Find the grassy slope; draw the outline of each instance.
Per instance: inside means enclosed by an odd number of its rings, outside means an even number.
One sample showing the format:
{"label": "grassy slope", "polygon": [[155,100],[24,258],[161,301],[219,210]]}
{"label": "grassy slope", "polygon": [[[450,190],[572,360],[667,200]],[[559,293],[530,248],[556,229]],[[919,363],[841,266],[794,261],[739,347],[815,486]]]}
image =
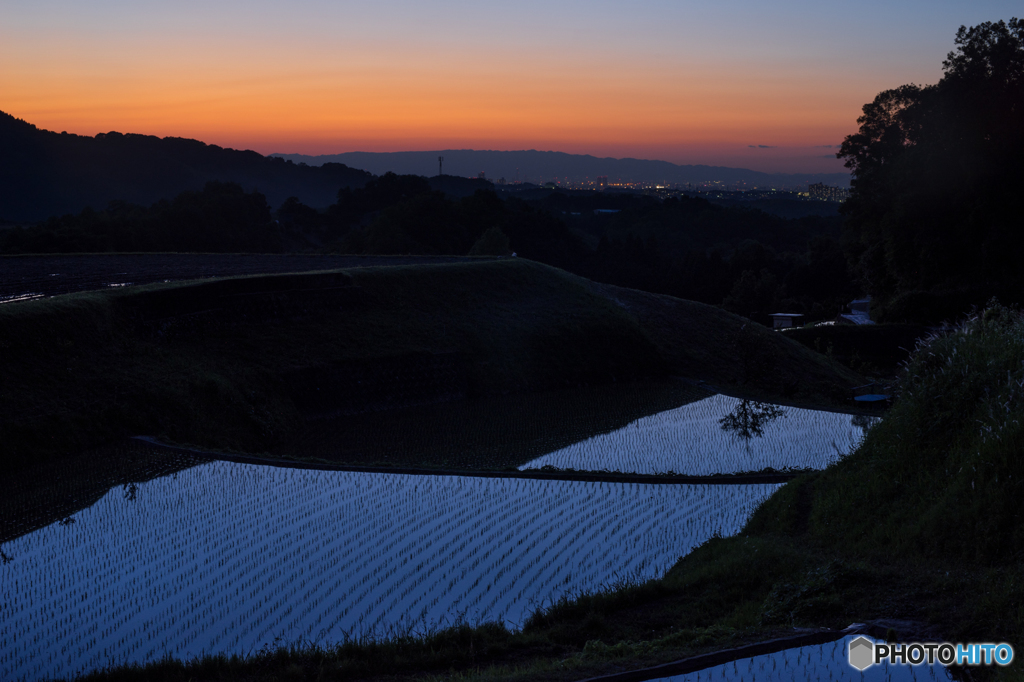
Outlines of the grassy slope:
{"label": "grassy slope", "polygon": [[[169,662],[140,671],[127,668],[91,677],[96,680],[154,679],[179,680],[388,679],[569,680],[672,660],[701,651],[766,638],[797,626],[839,626],[878,619],[918,621],[919,628],[898,626],[905,638],[922,641],[1008,641],[1020,652],[1024,639],[1024,527],[1020,505],[1024,484],[1024,318],[995,307],[947,337],[935,339],[917,352],[900,380],[900,396],[885,421],[873,429],[858,451],[830,469],[794,480],[761,507],[738,537],[713,539],[679,561],[663,580],[566,601],[530,621],[520,634],[492,626],[454,629],[426,638],[380,643],[347,643],[333,650],[271,650],[243,659],[211,658],[190,664]],[[1019,661],[1007,669],[974,670],[975,678],[1024,679],[1024,665]]]}
{"label": "grassy slope", "polygon": [[[677,340],[667,337],[660,327],[594,291],[588,281],[540,264],[515,260],[423,266],[365,268],[348,271],[354,285],[338,291],[310,281],[318,275],[231,280],[230,287],[265,291],[259,297],[219,296],[209,283],[160,285],[71,295],[0,306],[0,439],[5,443],[4,466],[87,447],[127,434],[144,433],[202,446],[253,452],[264,452],[293,434],[301,418],[286,379],[297,371],[375,362],[381,358],[453,353],[463,359],[470,393],[489,395],[583,385],[694,371],[707,380],[729,385],[741,380],[768,393],[779,387],[767,374],[736,375],[727,352],[707,350],[743,343],[773,357],[773,371],[810,377],[790,390],[813,397],[828,396],[857,381],[850,373],[821,365],[810,350],[713,308],[669,299],[667,305],[689,309],[686,328],[700,332]],[[321,287],[311,294],[288,290],[296,284]],[[662,312],[658,323],[672,315]]]}
{"label": "grassy slope", "polygon": [[594,290],[609,298],[635,318],[675,372],[681,376],[701,380],[751,396],[814,405],[848,405],[850,398],[847,389],[861,379],[848,369],[792,341],[784,335],[715,307],[663,295],[595,283]]}

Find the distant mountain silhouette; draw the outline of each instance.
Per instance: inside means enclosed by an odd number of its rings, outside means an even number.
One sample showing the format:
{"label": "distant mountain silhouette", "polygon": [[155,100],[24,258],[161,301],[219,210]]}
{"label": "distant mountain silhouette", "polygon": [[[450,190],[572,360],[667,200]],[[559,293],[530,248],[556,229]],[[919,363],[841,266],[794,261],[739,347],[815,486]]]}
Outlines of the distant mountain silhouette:
{"label": "distant mountain silhouette", "polygon": [[810,183],[821,183],[849,187],[849,172],[788,174],[760,172],[746,169],[701,165],[679,165],[664,161],[627,158],[617,159],[550,151],[508,151],[440,150],[436,151],[379,153],[367,152],[352,152],[330,155],[272,154],[272,156],[313,165],[340,163],[367,170],[378,175],[390,171],[398,174],[437,175],[439,155],[444,157],[443,170],[446,175],[476,177],[481,171],[492,181],[503,177],[510,183],[517,179],[538,183],[566,177],[576,180],[608,176],[610,183],[620,179],[625,181],[679,184],[717,181],[731,185],[742,182],[760,187],[784,186],[788,187],[805,186]]}
{"label": "distant mountain silhouette", "polygon": [[255,152],[227,149],[190,139],[127,134],[112,132],[91,137],[46,131],[0,111],[0,219],[17,222],[32,222],[93,207],[99,211],[115,200],[144,205],[175,197],[185,190],[200,190],[211,180],[236,182],[248,191],[255,189],[265,194],[272,207],[280,204],[293,195],[309,206],[325,207],[335,202],[340,187],[361,187],[372,175],[334,162],[308,167],[279,158],[265,157]]}

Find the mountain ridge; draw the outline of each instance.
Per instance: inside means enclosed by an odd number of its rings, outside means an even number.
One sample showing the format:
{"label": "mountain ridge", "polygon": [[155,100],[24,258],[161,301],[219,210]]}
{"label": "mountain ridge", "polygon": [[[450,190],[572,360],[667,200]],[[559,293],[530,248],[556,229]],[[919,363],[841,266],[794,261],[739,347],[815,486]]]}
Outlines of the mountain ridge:
{"label": "mountain ridge", "polygon": [[445,174],[475,177],[483,170],[488,179],[505,178],[509,183],[517,180],[539,183],[556,178],[578,181],[606,175],[610,181],[654,182],[672,184],[697,184],[716,181],[731,185],[744,183],[761,187],[804,187],[812,181],[848,187],[849,173],[767,173],[748,169],[700,164],[682,165],[660,160],[604,157],[555,151],[446,149],[431,151],[378,152],[348,152],[324,155],[313,155],[274,153],[268,156],[314,165],[335,162],[364,169],[377,175],[387,172],[432,176],[438,173],[438,156],[444,156],[443,169]]}
{"label": "mountain ridge", "polygon": [[89,208],[101,210],[114,200],[147,206],[189,190],[200,190],[209,181],[236,182],[248,191],[260,190],[274,207],[294,195],[308,205],[326,206],[334,202],[341,187],[360,187],[373,176],[369,173],[338,164],[305,166],[258,154],[254,151],[225,148],[191,139],[111,132],[92,137],[45,130],[0,111],[0,217],[7,221],[28,223]]}

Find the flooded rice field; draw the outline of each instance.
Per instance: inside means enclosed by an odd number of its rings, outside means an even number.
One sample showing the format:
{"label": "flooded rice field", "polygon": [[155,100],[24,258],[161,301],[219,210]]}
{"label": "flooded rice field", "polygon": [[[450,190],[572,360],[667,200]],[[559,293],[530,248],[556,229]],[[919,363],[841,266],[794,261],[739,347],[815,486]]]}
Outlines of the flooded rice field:
{"label": "flooded rice field", "polygon": [[503,621],[513,626],[563,596],[660,575],[681,556],[716,532],[727,535],[737,532],[758,503],[777,489],[777,485],[677,486],[394,475],[279,468],[222,462],[187,463],[174,473],[112,487],[55,521],[0,544],[0,680],[27,680],[75,674],[117,663],[191,657],[205,653],[250,653],[269,643],[331,642],[351,637],[423,632],[459,622]]}
{"label": "flooded rice field", "polygon": [[[500,621],[513,628],[561,598],[660,576],[680,558],[714,534],[733,535],[779,484],[665,485],[451,476],[442,469],[505,470],[541,468],[700,475],[793,468],[823,468],[854,449],[875,418],[798,409],[729,398],[685,382],[675,380],[420,406],[383,413],[339,414],[310,420],[312,428],[276,456],[314,457],[342,466],[376,463],[442,468],[431,476],[278,467],[218,461],[198,454],[157,448],[135,441],[51,463],[7,479],[0,503],[0,680],[24,680],[67,677],[116,664],[191,658],[205,653],[250,654],[267,645],[314,643],[329,645],[352,638],[424,633],[455,624]],[[747,676],[771,680],[779,669],[793,677],[812,658],[825,676],[846,672],[828,667],[831,654],[824,649],[729,664]],[[700,679],[719,679],[727,673],[702,672]]]}
{"label": "flooded rice field", "polygon": [[797,680],[806,680],[866,682],[920,682],[952,679],[945,667],[938,663],[931,665],[890,665],[886,663],[870,666],[861,673],[848,663],[848,652],[849,642],[857,638],[854,634],[829,643],[795,648],[735,661],[687,674],[661,678],[650,682],[793,682]]}
{"label": "flooded rice field", "polygon": [[823,469],[854,449],[877,418],[780,406],[718,395],[714,395],[638,419],[609,433],[595,435],[539,457],[521,466],[522,470],[547,466],[565,469],[651,474],[668,473],[695,475],[757,471],[765,469]]}
{"label": "flooded rice field", "polygon": [[484,398],[373,413],[340,415],[311,419],[303,433],[274,454],[287,457],[314,458],[339,464],[505,470],[550,467],[588,471],[614,471],[631,474],[677,474],[701,476],[777,469],[822,469],[853,450],[877,417],[803,409],[732,398],[678,379]]}

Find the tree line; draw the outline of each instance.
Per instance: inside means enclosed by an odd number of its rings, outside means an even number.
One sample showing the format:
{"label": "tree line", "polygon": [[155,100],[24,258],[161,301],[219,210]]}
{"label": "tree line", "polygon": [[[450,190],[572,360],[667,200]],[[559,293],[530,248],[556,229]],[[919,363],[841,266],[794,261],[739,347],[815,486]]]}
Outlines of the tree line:
{"label": "tree line", "polygon": [[[425,177],[388,174],[370,180],[363,187],[339,189],[335,203],[319,211],[291,196],[275,212],[260,192],[246,192],[235,183],[211,182],[201,191],[189,191],[147,207],[116,201],[100,212],[92,209],[49,219],[33,226],[0,231],[0,253],[85,252],[315,252],[357,254],[427,254],[520,255],[596,280],[716,304],[763,321],[777,309],[829,318],[855,293],[839,245],[840,222],[835,218],[782,219],[761,212],[716,206],[703,199],[683,197],[663,201],[645,196],[553,191],[530,201],[481,189],[460,198],[433,189]],[[595,214],[595,207],[611,208],[618,213]]]}

